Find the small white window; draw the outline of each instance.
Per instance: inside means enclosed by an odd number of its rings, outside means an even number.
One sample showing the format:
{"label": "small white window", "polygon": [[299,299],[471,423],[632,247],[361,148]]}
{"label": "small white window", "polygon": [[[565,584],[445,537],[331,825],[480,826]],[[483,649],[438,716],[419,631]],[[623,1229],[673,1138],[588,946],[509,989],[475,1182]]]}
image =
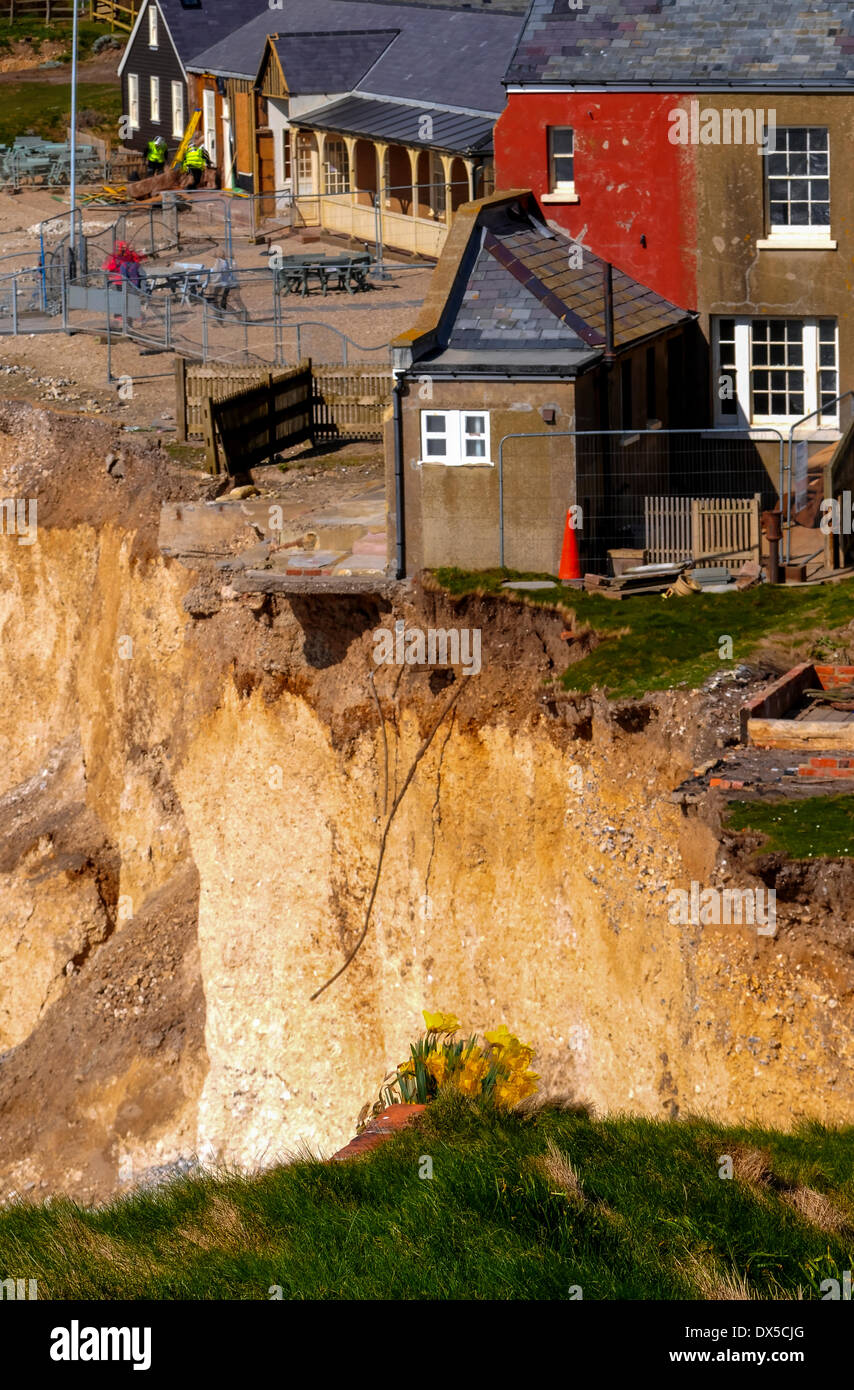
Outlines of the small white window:
{"label": "small white window", "polygon": [[172,81],[171,85],[172,103],[172,134],[176,137],[183,137],[185,123],[184,116],[184,90],[182,81]]}
{"label": "small white window", "polygon": [[422,451],[424,459],[439,459],[445,462],[450,461],[449,454],[448,421],[453,412],[422,412]]}
{"label": "small white window", "polygon": [[486,414],[469,414],[462,412],[462,453],[465,460],[474,459],[485,461],[487,457],[488,447],[488,423]]}
{"label": "small white window", "polygon": [[574,193],[575,188],[574,173],[574,129],[566,127],[548,127],[549,147],[549,185],[551,193]]}
{"label": "small white window", "polygon": [[148,11],[149,47],[154,48],[158,48],[158,12],[155,4],[150,4]]}
{"label": "small white window", "polygon": [[150,79],[150,119],[152,123],[160,123],[160,88],[159,77],[153,76]]}
{"label": "small white window", "polygon": [[421,411],[422,457],[423,462],[441,462],[449,465],[480,464],[490,465],[489,416],[486,412],[453,411]]}
{"label": "small white window", "polygon": [[128,101],[129,109],[128,113],[129,121],[129,125],[132,130],[138,130],[140,125],[139,116],[139,85],[138,74],[128,73]]}

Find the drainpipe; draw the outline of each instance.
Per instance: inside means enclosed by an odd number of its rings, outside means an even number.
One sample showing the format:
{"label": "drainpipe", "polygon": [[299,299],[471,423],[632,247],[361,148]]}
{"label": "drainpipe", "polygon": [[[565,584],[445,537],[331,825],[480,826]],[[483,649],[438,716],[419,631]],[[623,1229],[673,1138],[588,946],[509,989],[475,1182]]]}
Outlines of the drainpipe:
{"label": "drainpipe", "polygon": [[393,369],[393,420],[394,442],[395,497],[396,533],[396,578],[401,581],[406,574],[404,516],[404,486],[402,396],[404,387],[403,374]]}
{"label": "drainpipe", "polygon": [[615,360],[614,343],[613,285],[612,263],[605,263],[603,267],[603,281],[605,332],[606,339],[604,361],[609,370],[613,365]]}
{"label": "drainpipe", "polygon": [[[600,408],[600,429],[603,433],[602,448],[602,474],[603,496],[608,497],[611,493],[612,471],[612,440],[610,432],[611,425],[609,409],[610,395],[610,380],[616,357],[614,346],[613,277],[611,262],[606,262],[603,266],[603,288],[605,331],[605,347],[600,376],[601,387]],[[603,535],[604,547],[607,552],[611,538],[607,535]]]}

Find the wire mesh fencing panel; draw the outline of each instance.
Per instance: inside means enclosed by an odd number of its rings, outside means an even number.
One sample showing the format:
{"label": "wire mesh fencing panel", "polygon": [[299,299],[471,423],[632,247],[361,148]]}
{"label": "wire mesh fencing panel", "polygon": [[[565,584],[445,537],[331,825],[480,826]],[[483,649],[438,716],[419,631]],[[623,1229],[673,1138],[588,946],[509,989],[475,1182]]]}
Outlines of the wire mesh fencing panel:
{"label": "wire mesh fencing panel", "polygon": [[764,439],[751,438],[748,432],[676,431],[579,433],[574,439],[576,470],[576,501],[583,518],[583,542],[590,568],[605,573],[614,550],[640,562],[676,562],[693,558],[698,563],[715,564],[719,555],[735,556],[758,549],[758,515],[776,504],[782,443],[780,434],[768,430]]}
{"label": "wire mesh fencing panel", "polygon": [[52,310],[45,301],[44,278],[40,268],[24,269],[0,276],[0,334],[9,335],[50,331],[54,328],[53,317],[59,310],[59,304]]}

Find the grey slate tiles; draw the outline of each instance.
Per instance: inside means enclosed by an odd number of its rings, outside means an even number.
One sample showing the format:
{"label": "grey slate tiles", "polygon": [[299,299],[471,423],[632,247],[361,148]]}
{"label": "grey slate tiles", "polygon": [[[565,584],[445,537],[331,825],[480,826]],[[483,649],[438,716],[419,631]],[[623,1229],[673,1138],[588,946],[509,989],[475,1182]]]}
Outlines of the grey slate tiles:
{"label": "grey slate tiles", "polygon": [[509,84],[659,85],[675,90],[721,85],[745,88],[757,86],[780,90],[789,85],[823,89],[850,89],[854,81],[854,10],[850,0],[698,0],[584,0],[583,9],[573,10],[567,0],[533,0],[520,41],[505,77]]}
{"label": "grey slate tiles", "polygon": [[[555,350],[557,363],[569,352],[581,367],[594,359],[605,343],[604,261],[582,247],[583,265],[574,267],[573,241],[510,208],[485,208],[475,235],[482,238],[454,320],[442,336],[449,354],[474,354],[485,367],[491,357],[507,366],[509,352],[513,363],[523,371],[527,358],[541,363],[545,351]],[[693,317],[615,267],[612,273],[615,347],[622,347],[683,323]]]}

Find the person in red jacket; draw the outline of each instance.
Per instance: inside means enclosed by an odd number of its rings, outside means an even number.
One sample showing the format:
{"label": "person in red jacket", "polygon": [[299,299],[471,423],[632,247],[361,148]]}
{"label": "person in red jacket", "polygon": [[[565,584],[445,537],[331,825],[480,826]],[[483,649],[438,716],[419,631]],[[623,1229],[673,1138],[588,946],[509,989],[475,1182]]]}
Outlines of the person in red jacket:
{"label": "person in red jacket", "polygon": [[[103,263],[102,268],[107,274],[110,286],[120,288],[125,281],[138,291],[142,289],[142,276],[141,267],[143,258],[124,241],[115,242],[112,254]],[[129,315],[128,322],[132,325],[134,321]],[[120,313],[113,317],[121,318]],[[144,315],[144,301],[142,301]]]}
{"label": "person in red jacket", "polygon": [[103,264],[102,269],[107,272],[111,284],[120,287],[125,279],[138,290],[140,286],[142,257],[125,242],[121,241],[116,243],[112,254]]}

